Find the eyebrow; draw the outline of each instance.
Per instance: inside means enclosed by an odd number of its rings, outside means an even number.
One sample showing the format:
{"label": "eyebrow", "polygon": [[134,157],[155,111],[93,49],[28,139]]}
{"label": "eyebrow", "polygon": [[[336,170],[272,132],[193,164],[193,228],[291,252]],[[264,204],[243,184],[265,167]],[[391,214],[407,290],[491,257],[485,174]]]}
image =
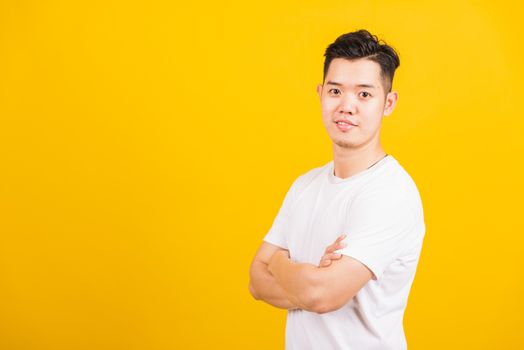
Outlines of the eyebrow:
{"label": "eyebrow", "polygon": [[[362,83],[355,86],[360,87],[373,88],[371,89],[377,88],[374,85],[370,84],[364,84]],[[326,84],[338,86],[344,86],[343,84],[336,82],[332,81],[328,81]]]}

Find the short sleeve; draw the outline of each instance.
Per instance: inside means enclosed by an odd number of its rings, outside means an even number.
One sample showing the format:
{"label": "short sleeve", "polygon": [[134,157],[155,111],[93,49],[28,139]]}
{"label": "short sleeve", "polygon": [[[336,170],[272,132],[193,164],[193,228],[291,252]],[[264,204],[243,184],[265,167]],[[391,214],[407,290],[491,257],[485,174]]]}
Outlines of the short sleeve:
{"label": "short sleeve", "polygon": [[348,235],[343,241],[347,246],[335,252],[349,256],[358,260],[365,265],[373,272],[375,280],[380,278],[387,267],[415,243],[418,237],[417,222],[414,212],[408,197],[398,189],[392,187],[382,186],[363,193],[356,197],[349,210],[347,222],[344,233]]}
{"label": "short sleeve", "polygon": [[270,229],[262,240],[285,249],[289,249],[288,248],[286,237],[286,233],[288,230],[291,212],[291,209],[295,199],[295,188],[298,181],[298,177],[293,183],[288,190],[286,194],[279,210],[276,216]]}

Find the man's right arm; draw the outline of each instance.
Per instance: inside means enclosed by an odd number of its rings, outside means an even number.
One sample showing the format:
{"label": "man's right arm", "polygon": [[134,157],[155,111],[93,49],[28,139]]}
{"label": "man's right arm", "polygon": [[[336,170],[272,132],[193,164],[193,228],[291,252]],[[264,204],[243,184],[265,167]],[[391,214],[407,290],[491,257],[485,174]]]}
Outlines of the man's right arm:
{"label": "man's right arm", "polygon": [[275,251],[284,249],[264,241],[259,248],[250,266],[250,281],[249,288],[250,292],[256,300],[262,300],[276,307],[284,309],[296,309],[299,307],[294,304],[286,297],[285,292],[267,269],[269,260]]}

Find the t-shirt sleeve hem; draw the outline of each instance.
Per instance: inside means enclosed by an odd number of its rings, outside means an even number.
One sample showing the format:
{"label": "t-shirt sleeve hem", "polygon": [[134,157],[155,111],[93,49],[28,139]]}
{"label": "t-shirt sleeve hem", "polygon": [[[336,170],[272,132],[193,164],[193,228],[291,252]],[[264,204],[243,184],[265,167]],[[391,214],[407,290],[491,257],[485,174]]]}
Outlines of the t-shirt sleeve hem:
{"label": "t-shirt sleeve hem", "polygon": [[287,250],[288,249],[286,244],[285,243],[275,239],[271,237],[267,237],[267,236],[263,238],[263,241],[274,245]]}
{"label": "t-shirt sleeve hem", "polygon": [[377,280],[381,277],[383,272],[381,268],[375,264],[369,262],[366,258],[362,256],[357,253],[349,251],[346,251],[343,249],[339,250],[338,250],[334,253],[337,253],[342,254],[348,256],[357,260],[363,264],[371,271],[373,275],[372,279]]}

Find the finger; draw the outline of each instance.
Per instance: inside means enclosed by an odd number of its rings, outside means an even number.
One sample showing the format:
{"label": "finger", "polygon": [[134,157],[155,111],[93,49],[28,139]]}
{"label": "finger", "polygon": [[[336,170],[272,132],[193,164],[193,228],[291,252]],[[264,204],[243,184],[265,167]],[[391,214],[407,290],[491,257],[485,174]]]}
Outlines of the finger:
{"label": "finger", "polygon": [[344,234],[340,236],[335,240],[334,244],[335,244],[343,240],[347,235]]}
{"label": "finger", "polygon": [[334,251],[334,249],[333,251],[334,245],[330,245],[328,246],[327,246],[324,252],[324,254],[327,254]]}
{"label": "finger", "polygon": [[322,259],[319,265],[322,267],[325,267],[330,265],[331,264],[331,260],[327,259]]}
{"label": "finger", "polygon": [[344,234],[344,235],[339,236],[332,245],[329,246],[335,246],[341,242],[341,241],[347,237],[348,236]]}
{"label": "finger", "polygon": [[337,250],[340,249],[347,247],[347,244],[345,243],[336,243],[338,244],[334,244],[327,247],[324,254],[327,254],[332,253]]}
{"label": "finger", "polygon": [[339,243],[337,246],[338,249],[341,249],[346,247],[349,245],[346,243]]}
{"label": "finger", "polygon": [[329,266],[332,262],[333,260],[337,260],[341,258],[342,256],[342,254],[334,253],[335,254],[331,254],[323,256],[320,263],[319,264],[320,267],[324,267]]}
{"label": "finger", "polygon": [[338,253],[332,253],[325,257],[328,259],[333,260],[340,259],[342,256],[342,254]]}
{"label": "finger", "polygon": [[347,235],[344,235],[340,236],[330,245],[327,247],[332,247],[337,245],[341,243],[341,242],[346,236]]}
{"label": "finger", "polygon": [[323,261],[329,261],[331,264],[331,261],[336,260],[337,260],[341,259],[342,255],[343,254],[336,253],[333,253],[325,255],[321,258],[320,266],[321,265],[322,267]]}
{"label": "finger", "polygon": [[326,255],[332,253],[338,249],[337,247],[339,246],[335,245],[332,245],[328,247],[327,247],[324,254]]}

